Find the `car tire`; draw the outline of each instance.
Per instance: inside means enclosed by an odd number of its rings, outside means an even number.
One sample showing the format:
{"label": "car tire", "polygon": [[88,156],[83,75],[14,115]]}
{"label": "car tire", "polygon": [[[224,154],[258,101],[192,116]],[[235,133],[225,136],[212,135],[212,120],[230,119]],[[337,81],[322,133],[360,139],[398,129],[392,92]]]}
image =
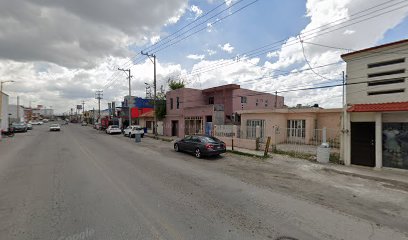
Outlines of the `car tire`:
{"label": "car tire", "polygon": [[145,137],[144,136],[144,134],[141,134],[141,138]]}
{"label": "car tire", "polygon": [[178,143],[174,144],[174,150],[177,152],[181,151],[180,150],[178,144],[176,144]]}
{"label": "car tire", "polygon": [[202,154],[201,156],[201,150],[198,148],[196,148],[194,154],[196,158],[201,158]]}

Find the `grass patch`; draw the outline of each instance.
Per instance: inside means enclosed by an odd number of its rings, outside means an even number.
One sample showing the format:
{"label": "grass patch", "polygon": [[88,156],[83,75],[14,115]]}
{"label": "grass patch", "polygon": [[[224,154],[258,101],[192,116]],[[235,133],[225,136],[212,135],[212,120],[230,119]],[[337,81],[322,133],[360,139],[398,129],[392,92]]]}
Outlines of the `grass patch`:
{"label": "grass patch", "polygon": [[267,157],[253,154],[244,152],[242,152],[234,150],[227,150],[228,153],[231,153],[243,156],[252,157],[261,159],[265,159],[269,157],[268,155]]}
{"label": "grass patch", "polygon": [[308,153],[302,153],[294,151],[286,151],[275,149],[274,149],[273,153],[278,154],[286,155],[292,157],[296,158],[305,159],[311,161],[316,161],[316,155]]}

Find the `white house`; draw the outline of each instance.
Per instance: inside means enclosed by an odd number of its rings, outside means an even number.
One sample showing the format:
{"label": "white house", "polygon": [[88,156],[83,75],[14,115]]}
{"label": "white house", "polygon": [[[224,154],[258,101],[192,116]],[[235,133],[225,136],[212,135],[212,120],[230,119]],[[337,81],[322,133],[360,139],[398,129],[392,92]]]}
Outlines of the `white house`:
{"label": "white house", "polygon": [[[5,130],[7,129],[9,124],[8,119],[8,108],[9,96],[6,94],[2,92],[0,92],[0,99],[1,97],[0,106],[0,133],[1,131],[1,130]],[[0,137],[1,139],[1,135]]]}
{"label": "white house", "polygon": [[379,168],[386,167],[408,169],[408,84],[407,80],[408,68],[408,39],[399,41],[382,45],[345,54],[341,56],[347,64],[346,98],[347,108],[344,114],[343,140],[344,142],[342,150],[345,165],[353,164]]}

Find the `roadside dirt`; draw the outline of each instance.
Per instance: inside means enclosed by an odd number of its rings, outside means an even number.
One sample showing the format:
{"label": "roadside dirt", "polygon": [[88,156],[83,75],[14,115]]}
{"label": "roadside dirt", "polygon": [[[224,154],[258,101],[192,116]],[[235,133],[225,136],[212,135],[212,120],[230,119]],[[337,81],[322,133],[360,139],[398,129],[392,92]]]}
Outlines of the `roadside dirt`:
{"label": "roadside dirt", "polygon": [[[391,226],[399,231],[406,232],[408,228],[408,186],[392,180],[384,181],[374,178],[366,178],[326,168],[322,165],[299,159],[295,159],[282,155],[275,155],[271,158],[264,160],[227,153],[220,157],[203,159],[198,161],[194,157],[187,154],[180,153],[180,159],[187,161],[196,161],[200,165],[215,171],[219,171],[239,179],[243,182],[287,194],[293,197],[311,202],[354,216],[374,222],[378,226]],[[145,139],[146,146],[162,152],[172,151],[172,143],[150,139]]]}

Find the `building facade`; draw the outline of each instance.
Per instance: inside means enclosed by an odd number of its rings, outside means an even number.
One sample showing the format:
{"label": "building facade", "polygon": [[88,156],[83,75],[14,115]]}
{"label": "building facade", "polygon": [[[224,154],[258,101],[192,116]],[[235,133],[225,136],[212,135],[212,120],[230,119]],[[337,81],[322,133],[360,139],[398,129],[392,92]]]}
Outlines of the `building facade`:
{"label": "building facade", "polygon": [[386,167],[408,169],[408,84],[407,80],[408,66],[408,39],[395,42],[342,55],[343,60],[347,63],[346,105],[344,110],[343,144],[342,153],[346,165],[353,164],[379,168]]}
{"label": "building facade", "polygon": [[[8,105],[9,101],[9,96],[6,94],[2,92],[0,92],[1,103],[0,110],[0,132],[3,130],[7,130],[9,125]],[[1,139],[1,135],[0,137]]]}
{"label": "building facade", "polygon": [[[325,109],[317,107],[309,107],[307,108],[287,108],[271,110],[264,109],[260,110],[245,110],[237,112],[241,115],[240,138],[253,139],[259,136],[262,139],[268,136],[272,138],[272,144],[278,144],[284,142],[295,142],[301,144],[310,144],[315,141],[317,137],[316,134],[321,134],[322,129],[326,127],[327,135],[327,140],[331,140],[331,142],[340,142],[341,118],[342,108]],[[255,130],[258,125],[259,127],[259,133],[257,134]],[[320,135],[318,140],[321,140]]]}
{"label": "building facade", "polygon": [[24,112],[26,112],[23,110],[25,110],[24,106],[13,104],[9,104],[8,106],[8,110],[11,115],[10,116],[10,121],[13,122],[25,122],[26,120]]}
{"label": "building facade", "polygon": [[240,122],[239,115],[236,113],[241,110],[258,109],[271,109],[282,108],[284,104],[284,97],[240,88],[240,86],[235,84],[229,84],[202,90],[187,88],[183,88],[167,92],[166,97],[166,115],[164,125],[164,134],[168,136],[176,136],[181,137],[185,135],[198,134],[211,134],[214,125],[235,124]]}

